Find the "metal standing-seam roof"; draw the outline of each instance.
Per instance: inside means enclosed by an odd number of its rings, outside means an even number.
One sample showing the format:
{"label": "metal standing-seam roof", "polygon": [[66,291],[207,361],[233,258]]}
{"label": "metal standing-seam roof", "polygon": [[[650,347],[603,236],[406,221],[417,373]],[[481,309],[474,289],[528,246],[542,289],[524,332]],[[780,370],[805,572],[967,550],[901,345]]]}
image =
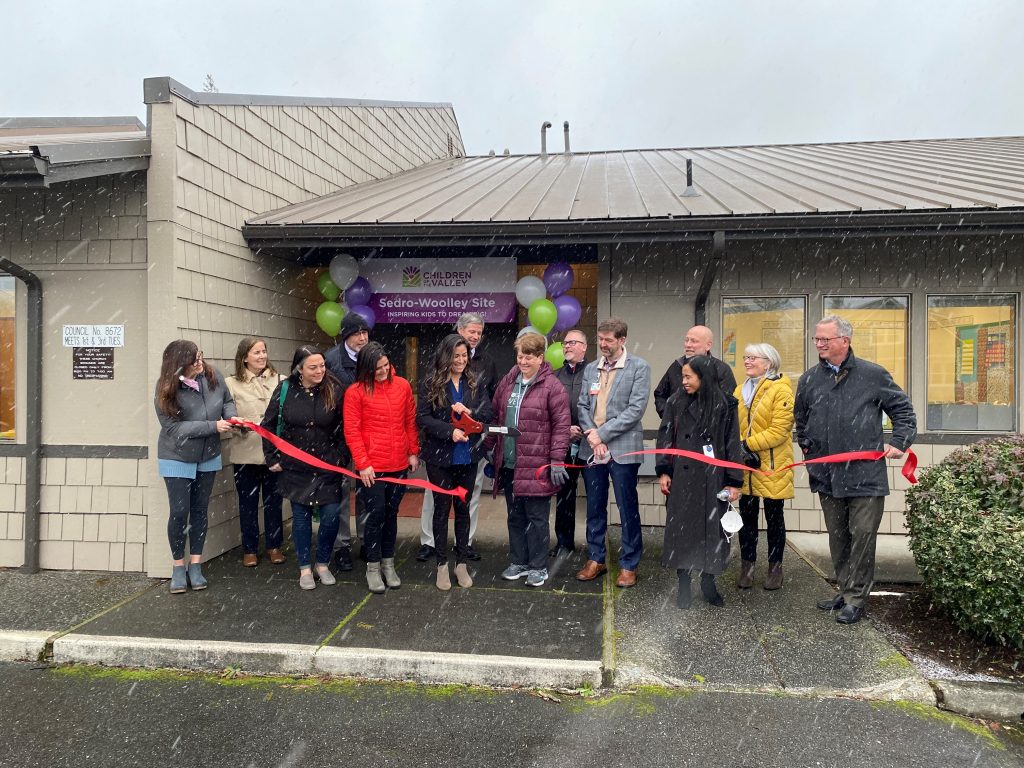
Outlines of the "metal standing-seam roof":
{"label": "metal standing-seam roof", "polygon": [[[275,228],[340,233],[373,225],[380,233],[397,226],[409,232],[417,225],[449,225],[618,221],[824,214],[845,215],[873,212],[897,212],[1024,208],[1024,137],[990,138],[616,151],[562,154],[472,157],[448,159],[255,217],[247,222],[247,235],[271,238]],[[692,160],[694,196],[685,196],[687,159]]]}

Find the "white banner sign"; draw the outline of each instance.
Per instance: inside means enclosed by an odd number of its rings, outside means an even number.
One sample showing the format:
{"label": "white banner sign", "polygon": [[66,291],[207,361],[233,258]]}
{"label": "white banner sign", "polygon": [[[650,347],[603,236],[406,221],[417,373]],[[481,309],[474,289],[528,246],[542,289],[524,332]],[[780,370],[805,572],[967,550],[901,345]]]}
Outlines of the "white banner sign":
{"label": "white banner sign", "polygon": [[360,274],[370,282],[374,293],[440,293],[444,294],[461,293],[490,293],[515,292],[516,279],[516,262],[515,258],[482,257],[474,259],[470,258],[428,259],[368,259],[360,263]]}
{"label": "white banner sign", "polygon": [[464,312],[478,312],[488,324],[514,322],[516,315],[516,262],[514,258],[495,258],[481,257],[453,259],[369,259],[360,264],[360,274],[370,282],[373,292],[369,305],[374,311],[378,322],[392,324],[409,323],[446,324],[455,323]]}
{"label": "white banner sign", "polygon": [[104,325],[82,324],[80,325],[63,325],[63,347],[124,347],[124,325]]}

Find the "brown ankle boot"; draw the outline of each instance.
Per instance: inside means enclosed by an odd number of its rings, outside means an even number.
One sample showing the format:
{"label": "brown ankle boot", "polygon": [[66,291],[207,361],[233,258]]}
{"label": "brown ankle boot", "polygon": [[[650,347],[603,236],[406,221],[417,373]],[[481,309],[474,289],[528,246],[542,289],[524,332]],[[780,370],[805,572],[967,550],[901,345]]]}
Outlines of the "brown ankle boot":
{"label": "brown ankle boot", "polygon": [[752,587],[755,566],[755,562],[743,560],[741,563],[740,573],[737,579],[737,587],[741,589],[748,589]]}
{"label": "brown ankle boot", "polygon": [[764,585],[764,590],[776,590],[782,587],[783,583],[783,575],[782,562],[777,563],[770,563],[768,573]]}

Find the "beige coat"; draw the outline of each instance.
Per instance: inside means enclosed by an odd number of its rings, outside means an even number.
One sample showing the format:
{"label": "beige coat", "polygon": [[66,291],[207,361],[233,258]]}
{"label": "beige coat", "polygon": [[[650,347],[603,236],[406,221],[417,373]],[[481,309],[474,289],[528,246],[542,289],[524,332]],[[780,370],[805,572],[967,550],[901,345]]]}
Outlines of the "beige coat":
{"label": "beige coat", "polygon": [[[226,382],[235,402],[238,418],[257,423],[262,421],[272,395],[279,383],[284,377],[264,371],[261,376],[255,377],[247,372],[243,373],[244,380],[240,380],[235,375],[227,377]],[[241,433],[233,431],[222,436],[226,464],[266,464],[261,439],[255,432]]]}

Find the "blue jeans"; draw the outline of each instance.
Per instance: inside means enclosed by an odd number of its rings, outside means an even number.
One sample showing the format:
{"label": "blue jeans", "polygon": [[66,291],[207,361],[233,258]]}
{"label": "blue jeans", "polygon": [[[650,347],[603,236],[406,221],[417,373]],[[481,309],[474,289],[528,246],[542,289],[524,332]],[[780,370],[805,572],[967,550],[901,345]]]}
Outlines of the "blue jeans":
{"label": "blue jeans", "polygon": [[605,464],[593,464],[582,470],[587,494],[587,538],[589,559],[602,564],[606,562],[606,537],[608,521],[608,487],[610,478],[618,507],[622,526],[622,545],[619,561],[620,569],[636,570],[643,552],[637,489],[639,464],[620,464],[613,460]]}
{"label": "blue jeans", "polygon": [[265,546],[267,550],[280,548],[283,540],[282,525],[282,500],[276,489],[276,473],[270,472],[266,465],[256,464],[236,464],[234,468],[234,478],[239,500],[239,516],[242,538],[243,552],[253,554],[257,553],[259,537],[259,502],[262,489],[264,516]]}
{"label": "blue jeans", "polygon": [[[300,569],[312,567],[310,562],[312,533],[312,506],[292,502],[292,536]],[[325,565],[329,563],[339,524],[340,503],[319,504],[319,514],[320,520],[317,541],[316,560],[317,564]]]}

